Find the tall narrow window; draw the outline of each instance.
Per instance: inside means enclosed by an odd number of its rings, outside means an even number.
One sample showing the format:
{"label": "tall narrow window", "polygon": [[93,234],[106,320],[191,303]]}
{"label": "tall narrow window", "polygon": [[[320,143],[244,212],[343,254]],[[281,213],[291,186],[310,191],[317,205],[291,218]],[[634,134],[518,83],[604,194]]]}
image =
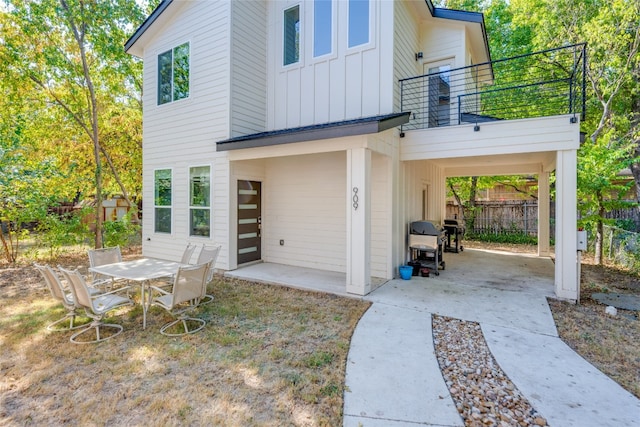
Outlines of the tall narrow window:
{"label": "tall narrow window", "polygon": [[195,236],[203,236],[210,237],[211,215],[210,190],[210,166],[202,166],[200,167],[194,167],[190,168],[190,235]]}
{"label": "tall narrow window", "polygon": [[332,49],[332,0],[314,0],[314,57],[325,55],[331,53]]}
{"label": "tall narrow window", "polygon": [[158,105],[167,103],[189,97],[189,43],[185,43],[158,55]]}
{"label": "tall narrow window", "polygon": [[349,0],[349,15],[348,22],[349,20],[348,46],[353,47],[368,43],[369,41],[369,0]]}
{"label": "tall narrow window", "polygon": [[155,232],[166,233],[171,233],[172,215],[172,173],[171,169],[161,169],[155,170],[154,177],[154,228]]}
{"label": "tall narrow window", "polygon": [[283,55],[284,59],[283,64],[288,65],[299,62],[300,58],[300,6],[297,5],[284,11],[284,42]]}

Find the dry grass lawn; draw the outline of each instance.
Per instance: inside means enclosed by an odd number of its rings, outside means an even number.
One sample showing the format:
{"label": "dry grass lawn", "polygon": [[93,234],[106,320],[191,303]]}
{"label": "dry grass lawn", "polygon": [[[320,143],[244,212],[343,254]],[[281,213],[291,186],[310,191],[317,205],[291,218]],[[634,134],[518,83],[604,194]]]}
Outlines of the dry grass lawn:
{"label": "dry grass lawn", "polygon": [[[342,424],[345,363],[353,328],[370,304],[359,300],[220,278],[215,278],[209,289],[216,299],[196,313],[208,322],[205,330],[178,339],[159,335],[160,326],[172,319],[164,310],[153,308],[148,313],[146,330],[142,331],[142,311],[139,305],[122,308],[109,319],[124,326],[124,334],[99,344],[75,345],[68,342],[71,332],[47,332],[45,326],[65,314],[63,308],[52,300],[36,270],[27,265],[10,268],[0,265],[0,425],[116,425],[334,426]],[[87,266],[86,254],[75,254],[50,263],[70,267]],[[136,257],[140,253],[134,252],[125,256]]]}
{"label": "dry grass lawn", "polygon": [[[112,340],[95,345],[73,345],[68,342],[70,332],[46,332],[45,326],[65,313],[62,307],[52,300],[36,270],[28,265],[12,267],[0,264],[0,426],[27,425],[107,425],[339,426],[342,422],[345,363],[351,336],[357,322],[370,305],[363,301],[273,286],[216,278],[208,290],[215,295],[215,302],[199,309],[198,315],[207,321],[206,329],[196,334],[179,338],[163,337],[157,329],[172,318],[161,309],[153,308],[149,312],[147,329],[142,331],[142,311],[139,305],[122,309],[109,319],[124,326],[125,332]],[[640,398],[640,321],[637,313],[621,311],[618,317],[604,315],[604,307],[589,298],[592,292],[640,293],[640,277],[610,267],[598,267],[583,259],[583,281],[582,300],[579,305],[549,300],[561,338],[584,357],[632,393]],[[86,254],[65,255],[51,264],[87,268]],[[536,248],[522,246],[482,245],[529,253]],[[130,259],[139,256],[139,250],[124,255]],[[474,242],[465,242],[465,246],[474,247]]]}

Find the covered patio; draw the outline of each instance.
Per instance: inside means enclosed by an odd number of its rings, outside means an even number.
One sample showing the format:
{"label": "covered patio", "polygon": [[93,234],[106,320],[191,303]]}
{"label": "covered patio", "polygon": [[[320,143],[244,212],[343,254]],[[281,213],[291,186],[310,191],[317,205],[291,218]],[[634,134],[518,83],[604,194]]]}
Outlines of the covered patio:
{"label": "covered patio", "polygon": [[[554,297],[554,271],[552,259],[545,257],[539,257],[534,254],[513,253],[490,250],[465,248],[461,253],[445,253],[446,270],[440,272],[440,276],[423,277],[413,276],[409,282],[440,284],[441,292],[446,293],[448,282],[480,288],[492,288],[507,291],[524,291],[542,296]],[[271,263],[257,263],[226,272],[224,276],[245,280],[284,286],[300,289],[329,293],[342,296],[354,296],[346,292],[345,286],[346,274],[342,273]],[[405,282],[400,279],[387,280],[379,278],[372,278],[372,287],[374,291],[384,285],[393,286],[393,282]]]}

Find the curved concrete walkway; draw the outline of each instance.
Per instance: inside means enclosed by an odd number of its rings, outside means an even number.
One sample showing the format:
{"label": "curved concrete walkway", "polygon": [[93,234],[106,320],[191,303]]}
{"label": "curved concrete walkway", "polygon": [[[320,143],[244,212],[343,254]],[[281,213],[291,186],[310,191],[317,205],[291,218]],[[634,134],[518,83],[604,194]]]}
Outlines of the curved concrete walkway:
{"label": "curved concrete walkway", "polygon": [[546,299],[553,294],[553,263],[549,260],[535,257],[480,251],[466,250],[459,254],[445,254],[447,269],[437,277],[390,281],[365,298],[374,303],[361,319],[353,335],[346,368],[346,388],[344,403],[344,427],[463,426],[463,420],[458,414],[441,375],[434,352],[431,327],[431,314],[438,314],[480,323],[488,345],[497,362],[522,393],[552,427],[599,427],[640,426],[640,401],[579,356],[559,339]]}

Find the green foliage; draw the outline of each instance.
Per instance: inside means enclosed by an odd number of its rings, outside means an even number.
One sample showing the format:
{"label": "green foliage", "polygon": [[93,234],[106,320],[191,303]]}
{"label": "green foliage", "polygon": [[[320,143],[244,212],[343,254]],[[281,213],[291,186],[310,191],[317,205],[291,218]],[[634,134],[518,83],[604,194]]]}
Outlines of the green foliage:
{"label": "green foliage", "polygon": [[42,179],[49,173],[55,173],[48,163],[34,164],[30,158],[31,148],[22,145],[19,128],[9,132],[4,131],[0,136],[0,193],[0,237],[3,255],[8,262],[14,263],[18,257],[20,242],[29,235],[28,231],[23,228],[24,224],[30,223],[45,218],[47,209],[51,202],[42,185]]}
{"label": "green foliage", "polygon": [[132,212],[130,212],[120,220],[112,221],[106,221],[104,224],[104,244],[108,247],[116,246],[125,247],[140,243],[140,236],[141,226],[132,222]]}
{"label": "green foliage", "polygon": [[335,356],[332,353],[321,351],[315,352],[310,355],[304,359],[304,365],[309,368],[319,368],[331,364]]}
{"label": "green foliage", "polygon": [[3,0],[4,7],[0,10],[0,63],[0,88],[4,96],[0,98],[0,129],[14,127],[14,114],[2,114],[6,109],[19,107],[26,118],[22,134],[31,136],[35,150],[34,160],[51,157],[66,179],[46,178],[47,185],[56,188],[69,199],[79,193],[86,197],[97,195],[97,210],[104,194],[122,194],[129,200],[139,199],[141,192],[141,117],[142,62],[123,51],[123,45],[135,27],[140,24],[159,0],[143,1],[118,0],[104,1],[58,0]]}
{"label": "green foliage", "polygon": [[49,214],[41,221],[38,227],[37,243],[39,247],[45,248],[48,252],[49,259],[52,259],[60,255],[63,247],[70,245],[82,244],[90,239],[91,234],[85,218],[92,213],[92,208],[86,208],[81,211],[71,213],[61,217],[55,214]]}
{"label": "green foliage", "polygon": [[505,232],[501,233],[465,233],[465,239],[483,242],[514,244],[522,244],[537,245],[537,237],[519,232]]}

